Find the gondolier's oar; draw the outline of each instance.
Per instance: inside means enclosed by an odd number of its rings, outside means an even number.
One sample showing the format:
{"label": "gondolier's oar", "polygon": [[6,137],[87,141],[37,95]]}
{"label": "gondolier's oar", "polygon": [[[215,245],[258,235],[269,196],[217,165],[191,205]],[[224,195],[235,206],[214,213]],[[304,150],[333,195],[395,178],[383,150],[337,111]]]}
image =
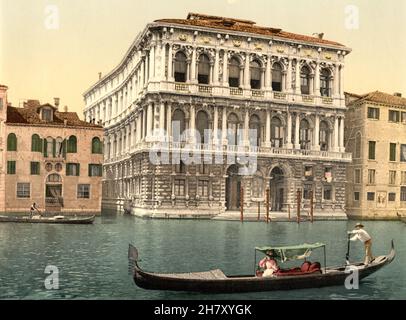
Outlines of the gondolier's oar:
{"label": "gondolier's oar", "polygon": [[347,247],[346,260],[346,264],[348,265],[350,264],[349,260],[350,246],[350,240],[351,234],[349,231],[347,234]]}

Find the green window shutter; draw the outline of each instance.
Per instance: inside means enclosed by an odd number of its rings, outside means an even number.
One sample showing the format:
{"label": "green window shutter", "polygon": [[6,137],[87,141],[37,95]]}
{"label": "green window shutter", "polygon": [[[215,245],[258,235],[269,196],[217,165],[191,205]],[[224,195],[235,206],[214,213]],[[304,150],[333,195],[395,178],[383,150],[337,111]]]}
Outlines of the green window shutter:
{"label": "green window shutter", "polygon": [[44,139],[43,142],[44,140],[43,146],[44,144],[44,151],[43,154],[44,152],[44,157],[48,157],[47,150],[47,141],[45,137]]}
{"label": "green window shutter", "polygon": [[17,138],[15,134],[14,133],[10,133],[7,138],[7,151],[17,151]]}
{"label": "green window shutter", "polygon": [[71,175],[71,166],[68,162],[68,164],[66,164],[66,175],[69,176]]}
{"label": "green window shutter", "polygon": [[80,164],[77,164],[77,176],[80,176]]}
{"label": "green window shutter", "polygon": [[92,171],[91,173],[92,167],[92,166],[90,163],[88,166],[88,174],[90,178],[92,175]]}
{"label": "green window shutter", "polygon": [[53,139],[53,150],[52,148],[53,152],[53,156],[55,159],[56,155],[56,141],[57,140]]}
{"label": "green window shutter", "polygon": [[31,151],[34,152],[36,151],[36,141],[37,143],[36,138],[36,136],[34,135],[32,136],[31,147]]}
{"label": "green window shutter", "polygon": [[66,138],[62,143],[63,146],[62,149],[63,158],[67,159],[66,158],[66,147],[67,149],[66,143],[67,145]]}

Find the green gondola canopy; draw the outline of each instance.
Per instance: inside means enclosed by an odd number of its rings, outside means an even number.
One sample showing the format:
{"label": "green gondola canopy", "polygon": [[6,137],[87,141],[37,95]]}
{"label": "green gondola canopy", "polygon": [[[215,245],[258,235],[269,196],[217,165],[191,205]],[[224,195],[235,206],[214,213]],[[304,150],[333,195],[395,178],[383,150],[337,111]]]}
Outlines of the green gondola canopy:
{"label": "green gondola canopy", "polygon": [[301,245],[287,246],[276,246],[256,247],[255,250],[259,251],[266,255],[270,257],[282,261],[280,262],[285,262],[291,260],[305,259],[309,257],[313,250],[321,247],[325,247],[325,244],[321,243],[308,244],[306,243]]}

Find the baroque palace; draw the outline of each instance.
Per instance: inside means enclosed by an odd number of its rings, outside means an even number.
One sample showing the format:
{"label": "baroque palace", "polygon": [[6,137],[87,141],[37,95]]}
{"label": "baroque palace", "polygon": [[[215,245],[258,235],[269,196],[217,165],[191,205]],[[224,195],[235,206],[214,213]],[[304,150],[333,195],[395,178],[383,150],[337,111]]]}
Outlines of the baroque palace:
{"label": "baroque palace", "polygon": [[[160,217],[185,215],[210,216],[239,209],[242,195],[245,210],[257,211],[258,202],[263,205],[267,188],[270,190],[270,209],[278,213],[296,209],[298,189],[302,198],[301,207],[308,207],[312,193],[315,201],[315,212],[329,212],[333,215],[345,215],[345,194],[346,166],[351,160],[351,154],[345,152],[344,139],[345,100],[344,93],[344,59],[352,50],[339,43],[323,39],[322,33],[316,37],[290,33],[280,29],[258,26],[252,21],[190,13],[186,19],[164,19],[148,24],[135,40],[117,67],[84,92],[86,121],[103,125],[105,129],[105,163],[103,171],[103,205],[107,208],[119,208],[125,206],[134,214]],[[169,154],[169,162],[153,163],[150,158],[151,150],[162,140],[160,152]],[[204,154],[204,162],[173,161],[181,152]],[[246,174],[241,174],[242,158],[247,157],[256,163],[255,170]]]}

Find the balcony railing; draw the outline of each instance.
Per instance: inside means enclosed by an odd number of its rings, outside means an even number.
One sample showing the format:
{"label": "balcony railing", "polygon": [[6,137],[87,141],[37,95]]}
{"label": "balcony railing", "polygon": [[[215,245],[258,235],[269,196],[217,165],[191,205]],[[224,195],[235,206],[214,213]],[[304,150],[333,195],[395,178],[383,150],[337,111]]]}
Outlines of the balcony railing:
{"label": "balcony railing", "polygon": [[189,92],[189,86],[188,84],[180,83],[175,83],[175,90],[178,91]]}
{"label": "balcony railing", "polygon": [[332,99],[334,98],[328,97],[322,97],[322,102],[323,104],[332,105],[334,100]]}
{"label": "balcony railing", "polygon": [[309,95],[302,95],[302,101],[306,103],[314,103],[314,97]]}
{"label": "balcony railing", "polygon": [[260,90],[253,89],[252,91],[251,89],[252,97],[264,97],[265,93],[264,91]]}
{"label": "balcony railing", "polygon": [[203,93],[212,94],[212,87],[207,85],[199,85],[199,93]]}
{"label": "balcony railing", "polygon": [[274,95],[274,99],[282,100],[286,100],[287,96],[287,94],[286,93],[278,92],[274,92],[273,97]]}
{"label": "balcony railing", "polygon": [[240,88],[230,88],[230,95],[238,96],[242,96],[243,94],[243,90]]}

